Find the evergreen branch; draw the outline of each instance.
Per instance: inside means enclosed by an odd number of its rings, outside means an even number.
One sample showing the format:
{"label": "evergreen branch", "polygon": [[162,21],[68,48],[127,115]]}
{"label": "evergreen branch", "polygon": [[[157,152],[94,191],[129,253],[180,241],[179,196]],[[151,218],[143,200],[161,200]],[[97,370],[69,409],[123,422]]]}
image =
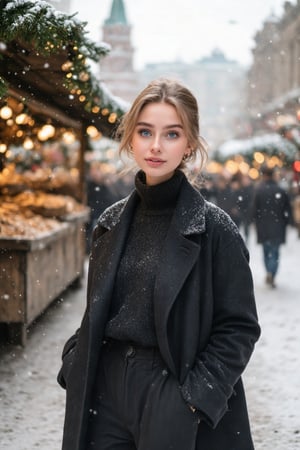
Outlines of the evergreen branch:
{"label": "evergreen branch", "polygon": [[37,51],[45,55],[57,52],[58,49],[62,49],[72,43],[78,47],[79,52],[84,52],[87,57],[97,62],[100,56],[106,55],[109,51],[109,46],[105,45],[98,45],[86,37],[87,32],[85,30],[86,22],[82,22],[75,18],[75,14],[71,15],[67,15],[57,11],[50,5],[44,1],[40,0],[35,2],[27,0],[0,0],[0,21],[1,25],[0,34],[0,40],[7,42],[15,40],[29,44]]}
{"label": "evergreen branch", "polygon": [[[62,78],[62,85],[71,92],[79,89],[86,98],[83,107],[90,112],[95,105],[108,108],[119,116],[125,111],[113,97],[101,89],[100,84],[91,73],[87,60],[99,61],[100,57],[110,52],[110,45],[103,43],[98,45],[89,39],[85,30],[86,22],[82,22],[75,18],[76,14],[68,15],[58,11],[45,1],[41,0],[32,1],[28,0],[0,0],[0,43],[3,47],[15,42],[28,47],[37,54],[45,56],[65,52],[70,63],[71,78]],[[7,89],[7,82],[0,77],[0,99]]]}

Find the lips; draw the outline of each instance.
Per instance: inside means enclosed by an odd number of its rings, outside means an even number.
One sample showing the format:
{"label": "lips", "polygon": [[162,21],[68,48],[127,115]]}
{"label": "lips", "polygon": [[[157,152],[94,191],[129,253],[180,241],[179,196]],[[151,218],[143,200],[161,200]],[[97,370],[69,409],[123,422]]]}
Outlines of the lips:
{"label": "lips", "polygon": [[149,166],[154,167],[158,167],[165,163],[165,161],[158,158],[146,158],[146,161]]}
{"label": "lips", "polygon": [[161,158],[157,158],[151,157],[153,158],[146,158],[147,161],[160,162],[164,162],[164,160],[159,159]]}

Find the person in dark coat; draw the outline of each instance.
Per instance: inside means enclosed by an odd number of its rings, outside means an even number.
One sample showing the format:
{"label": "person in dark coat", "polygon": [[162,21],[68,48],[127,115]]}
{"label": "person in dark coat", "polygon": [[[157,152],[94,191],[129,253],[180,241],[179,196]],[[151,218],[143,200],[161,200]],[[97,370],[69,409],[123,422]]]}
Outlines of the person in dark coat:
{"label": "person in dark coat", "polygon": [[228,180],[222,175],[218,176],[216,194],[215,200],[217,205],[226,212],[227,212],[239,229],[242,222],[242,216],[241,207],[242,201],[240,179],[239,175],[234,175]]}
{"label": "person in dark coat", "polygon": [[89,254],[90,250],[92,235],[93,230],[100,215],[106,208],[114,203],[118,200],[115,190],[113,188],[113,184],[110,180],[112,175],[103,171],[101,163],[97,161],[92,161],[90,164],[86,183],[87,191],[87,205],[90,209],[90,217],[88,222],[86,225],[86,253]]}
{"label": "person in dark coat", "polygon": [[246,367],[260,333],[256,309],[248,252],[236,226],[229,216],[216,206],[206,201],[188,180],[184,172],[186,165],[197,157],[204,159],[206,150],[200,137],[197,101],[190,91],[175,80],[159,79],[150,83],[137,97],[120,125],[120,149],[131,154],[139,168],[135,178],[135,188],[129,196],[110,207],[102,214],[94,231],[89,267],[86,310],[80,327],[64,346],[62,367],[58,375],[59,384],[66,389],[66,406],[62,450],[193,450],[254,450],[241,375]]}
{"label": "person in dark coat", "polygon": [[241,197],[240,205],[241,219],[242,223],[241,226],[246,244],[248,244],[250,233],[250,227],[252,223],[251,207],[253,202],[254,184],[249,175],[241,175],[241,188],[240,199]]}
{"label": "person in dark coat", "polygon": [[274,178],[274,169],[263,165],[261,170],[262,176],[261,182],[256,190],[255,189],[252,210],[252,214],[255,225],[257,236],[257,242],[262,244],[264,263],[266,271],[266,283],[272,287],[276,287],[275,282],[275,278],[278,271],[280,255],[280,245],[286,242],[286,233],[287,225],[293,223],[291,206],[288,194],[278,184]]}

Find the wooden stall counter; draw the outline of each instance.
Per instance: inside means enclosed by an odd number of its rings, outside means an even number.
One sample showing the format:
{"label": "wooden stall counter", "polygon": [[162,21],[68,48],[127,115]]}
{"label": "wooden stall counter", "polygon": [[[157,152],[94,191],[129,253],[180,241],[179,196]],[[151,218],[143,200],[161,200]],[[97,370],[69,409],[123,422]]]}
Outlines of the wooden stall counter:
{"label": "wooden stall counter", "polygon": [[88,219],[89,213],[87,208],[83,212],[78,212],[65,217],[59,228],[48,233],[43,233],[34,238],[27,239],[19,238],[0,238],[0,322],[7,325],[10,342],[17,344],[26,345],[27,328],[46,308],[52,302],[68,287],[73,284],[80,284],[84,272],[85,248],[85,224]]}

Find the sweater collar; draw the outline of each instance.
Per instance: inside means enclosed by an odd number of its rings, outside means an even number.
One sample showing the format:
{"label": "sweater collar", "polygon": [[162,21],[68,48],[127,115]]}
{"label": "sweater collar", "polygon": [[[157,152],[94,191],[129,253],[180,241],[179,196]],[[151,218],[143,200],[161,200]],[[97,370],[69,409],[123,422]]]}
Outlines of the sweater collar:
{"label": "sweater collar", "polygon": [[[205,231],[206,213],[208,205],[200,193],[193,188],[188,181],[184,175],[179,193],[178,200],[175,209],[174,216],[172,219],[173,226],[182,234],[187,236],[188,235],[202,233]],[[139,199],[139,195],[135,189],[129,196],[109,207],[99,218],[99,224],[110,230],[120,222],[121,217],[123,217],[123,223],[130,222],[133,213]]]}
{"label": "sweater collar", "polygon": [[141,204],[144,209],[151,210],[163,210],[174,209],[178,196],[180,188],[182,181],[185,176],[181,170],[176,170],[174,174],[171,178],[166,181],[156,185],[150,186],[146,184],[146,177],[144,171],[140,171],[136,174],[135,181],[135,186],[138,194],[141,200]]}

